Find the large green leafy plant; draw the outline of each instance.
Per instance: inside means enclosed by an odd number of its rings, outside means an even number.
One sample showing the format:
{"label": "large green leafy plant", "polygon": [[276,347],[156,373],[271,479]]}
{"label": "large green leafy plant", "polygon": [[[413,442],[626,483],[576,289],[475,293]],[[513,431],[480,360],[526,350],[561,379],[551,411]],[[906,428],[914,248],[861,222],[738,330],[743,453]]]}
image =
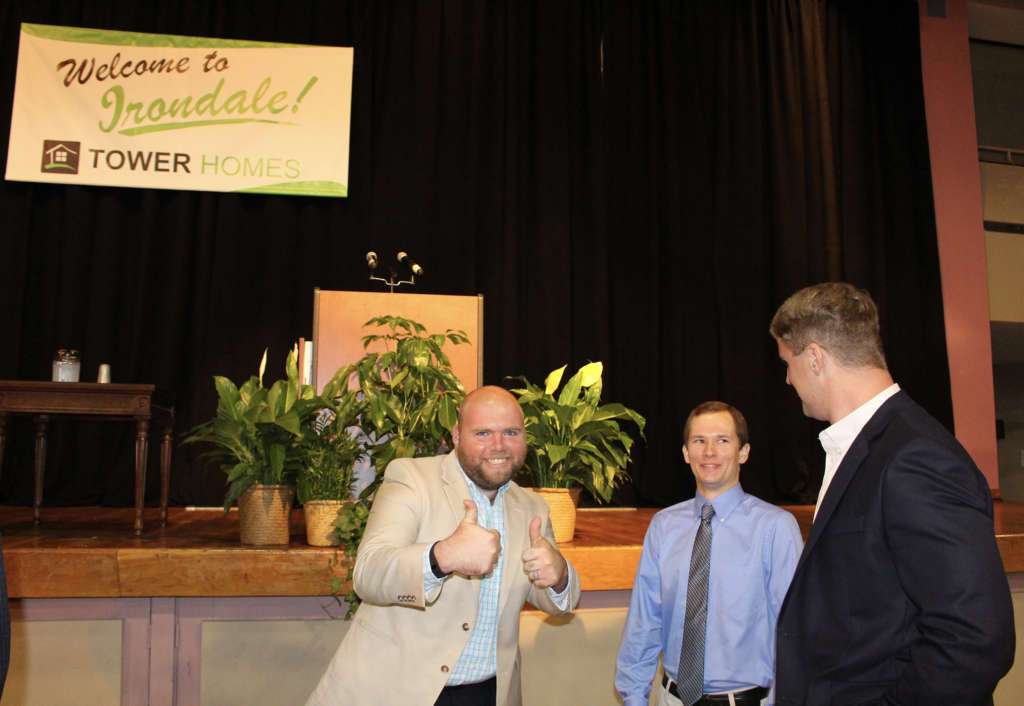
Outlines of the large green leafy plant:
{"label": "large green leafy plant", "polygon": [[225,376],[214,376],[214,382],[218,398],[216,416],[192,430],[184,443],[204,443],[212,447],[201,457],[217,464],[225,472],[227,488],[224,503],[225,511],[253,484],[294,485],[297,474],[302,470],[306,457],[303,445],[303,429],[323,405],[323,400],[316,395],[312,386],[300,384],[297,365],[297,349],[293,348],[287,357],[285,367],[286,379],[276,381],[267,389],[263,384],[268,352],[262,355],[258,372],[239,387]]}
{"label": "large green leafy plant", "polygon": [[[451,431],[457,421],[458,407],[464,397],[464,390],[442,348],[446,343],[465,344],[469,340],[462,331],[447,330],[444,334],[428,334],[423,324],[398,316],[381,316],[370,320],[363,326],[378,326],[387,328],[385,333],[367,335],[361,340],[367,352],[361,359],[338,372],[337,379],[347,379],[360,394],[363,405],[363,431],[371,438],[373,462],[379,478],[388,464],[396,458],[431,455],[451,445]],[[384,352],[369,351],[369,347],[384,343]]]}
{"label": "large green leafy plant", "polygon": [[[433,455],[452,447],[451,434],[458,417],[458,408],[465,394],[443,349],[446,344],[461,345],[469,342],[463,331],[449,330],[442,334],[430,334],[419,322],[396,316],[381,316],[369,320],[364,326],[384,327],[384,332],[365,336],[362,340],[365,352],[361,359],[339,370],[335,377],[338,385],[346,385],[358,393],[362,406],[360,427],[367,438],[376,476],[355,503],[342,507],[335,524],[349,566],[347,580],[351,580],[355,552],[362,537],[373,498],[388,463],[397,458]],[[351,590],[347,595],[350,616],[360,600]],[[384,351],[369,351],[370,346],[384,345]]]}
{"label": "large green leafy plant", "polygon": [[536,488],[566,488],[581,486],[599,501],[609,502],[615,489],[628,475],[626,470],[634,443],[632,436],[623,428],[623,423],[635,428],[642,438],[646,420],[635,411],[621,404],[601,404],[603,366],[600,361],[583,365],[559,390],[567,365],[552,371],[541,388],[520,377],[526,387],[512,390],[517,395],[524,414],[529,451],[522,472]]}

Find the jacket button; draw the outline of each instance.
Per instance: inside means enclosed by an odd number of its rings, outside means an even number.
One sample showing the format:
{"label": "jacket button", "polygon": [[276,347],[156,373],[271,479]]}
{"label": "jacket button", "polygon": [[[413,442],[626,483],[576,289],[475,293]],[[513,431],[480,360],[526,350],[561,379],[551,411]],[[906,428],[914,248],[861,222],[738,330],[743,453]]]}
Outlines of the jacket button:
{"label": "jacket button", "polygon": [[462,629],[465,631],[469,631],[470,629],[470,624],[467,622],[462,624]]}
{"label": "jacket button", "polygon": [[450,671],[448,666],[446,665],[442,665],[441,668],[441,672],[446,673],[447,673]]}

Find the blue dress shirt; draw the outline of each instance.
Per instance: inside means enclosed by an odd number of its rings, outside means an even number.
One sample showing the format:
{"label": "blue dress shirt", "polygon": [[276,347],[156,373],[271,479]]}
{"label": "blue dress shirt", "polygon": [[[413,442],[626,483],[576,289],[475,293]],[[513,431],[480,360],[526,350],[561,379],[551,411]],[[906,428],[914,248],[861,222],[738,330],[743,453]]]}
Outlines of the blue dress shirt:
{"label": "blue dress shirt", "polygon": [[646,706],[660,655],[671,679],[679,661],[691,552],[700,517],[700,507],[709,502],[714,506],[705,652],[704,694],[772,685],[774,670],[774,640],[778,614],[804,544],[794,516],[787,512],[747,494],[737,485],[711,501],[698,496],[657,512],[648,528],[617,660],[615,685],[626,706]]}

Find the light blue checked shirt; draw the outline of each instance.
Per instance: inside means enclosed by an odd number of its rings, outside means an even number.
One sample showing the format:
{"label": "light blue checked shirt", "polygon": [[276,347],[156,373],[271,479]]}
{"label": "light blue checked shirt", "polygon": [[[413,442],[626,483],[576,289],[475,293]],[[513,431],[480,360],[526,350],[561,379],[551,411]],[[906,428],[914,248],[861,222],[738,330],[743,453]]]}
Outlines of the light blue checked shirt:
{"label": "light blue checked shirt", "polygon": [[[498,530],[501,540],[501,550],[497,564],[489,575],[479,579],[481,583],[476,621],[466,645],[447,682],[451,686],[481,682],[496,675],[497,638],[499,590],[506,560],[504,496],[510,486],[507,482],[498,489],[493,504],[473,482],[463,473],[471,498],[476,503],[478,511],[477,523],[483,528]],[[436,599],[445,578],[438,579],[430,568],[428,547],[423,556],[424,593],[428,603]],[[553,588],[548,588],[549,596],[561,610],[568,610],[568,587],[561,593],[556,593]]]}

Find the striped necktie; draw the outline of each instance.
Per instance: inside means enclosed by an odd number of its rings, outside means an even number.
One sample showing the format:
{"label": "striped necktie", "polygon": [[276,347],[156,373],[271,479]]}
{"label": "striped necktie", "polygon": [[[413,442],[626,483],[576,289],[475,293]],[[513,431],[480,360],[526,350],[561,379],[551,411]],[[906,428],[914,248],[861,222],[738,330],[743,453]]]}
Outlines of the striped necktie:
{"label": "striped necktie", "polygon": [[682,645],[677,673],[677,687],[681,701],[688,706],[699,700],[703,694],[706,627],[712,532],[711,520],[715,512],[712,505],[706,503],[701,509],[701,522],[695,537],[690,564]]}

